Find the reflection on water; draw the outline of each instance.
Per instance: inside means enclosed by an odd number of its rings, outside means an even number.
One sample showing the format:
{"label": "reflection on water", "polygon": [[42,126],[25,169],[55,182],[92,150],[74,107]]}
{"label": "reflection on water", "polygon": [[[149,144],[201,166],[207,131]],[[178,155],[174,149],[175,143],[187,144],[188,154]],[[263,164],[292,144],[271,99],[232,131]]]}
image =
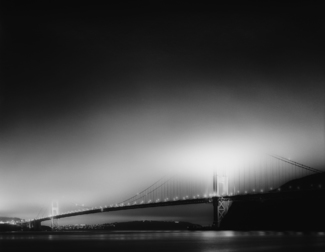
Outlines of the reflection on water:
{"label": "reflection on water", "polygon": [[0,233],[0,251],[19,251],[29,249],[36,251],[87,251],[91,250],[132,251],[202,251],[206,252],[213,251],[318,251],[325,251],[325,232],[312,232],[308,233],[298,232],[259,231],[249,232],[227,231],[197,231],[193,232],[189,231],[112,231],[110,232],[19,232]]}

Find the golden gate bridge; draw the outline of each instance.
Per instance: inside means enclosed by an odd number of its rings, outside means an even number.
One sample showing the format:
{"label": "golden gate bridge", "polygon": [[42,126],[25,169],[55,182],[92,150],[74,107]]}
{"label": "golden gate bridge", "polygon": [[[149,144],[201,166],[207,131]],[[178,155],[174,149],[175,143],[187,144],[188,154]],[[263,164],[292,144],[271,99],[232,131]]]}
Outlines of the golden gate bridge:
{"label": "golden gate bridge", "polygon": [[50,220],[53,228],[57,224],[57,221],[62,218],[66,218],[74,216],[133,209],[208,203],[214,207],[213,226],[219,228],[223,219],[234,201],[244,201],[286,198],[303,197],[313,195],[317,195],[324,190],[324,186],[321,184],[308,187],[296,183],[295,186],[285,186],[287,182],[310,176],[310,175],[323,173],[320,170],[307,166],[286,158],[275,155],[264,155],[261,157],[254,156],[251,160],[233,157],[235,158],[224,163],[212,170],[212,173],[207,175],[200,167],[194,172],[184,172],[170,176],[165,176],[144,189],[128,198],[116,203],[112,203],[97,207],[69,211],[60,213],[57,200],[52,202],[51,211],[49,215],[25,221],[21,224],[28,226],[33,229],[40,229],[41,222]]}

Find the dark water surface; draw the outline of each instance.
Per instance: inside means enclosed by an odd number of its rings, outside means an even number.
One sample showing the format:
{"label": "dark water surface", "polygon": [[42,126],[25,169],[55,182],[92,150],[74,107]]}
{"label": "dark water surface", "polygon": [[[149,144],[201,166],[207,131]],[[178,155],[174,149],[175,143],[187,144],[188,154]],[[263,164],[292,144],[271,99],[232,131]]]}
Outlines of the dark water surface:
{"label": "dark water surface", "polygon": [[308,233],[298,232],[263,232],[213,231],[114,231],[106,232],[102,232],[16,232],[0,233],[0,251],[70,251],[74,252],[81,251],[189,251],[200,251],[204,252],[217,251],[296,251],[306,251],[310,252],[314,251],[325,252],[325,232],[312,232]]}

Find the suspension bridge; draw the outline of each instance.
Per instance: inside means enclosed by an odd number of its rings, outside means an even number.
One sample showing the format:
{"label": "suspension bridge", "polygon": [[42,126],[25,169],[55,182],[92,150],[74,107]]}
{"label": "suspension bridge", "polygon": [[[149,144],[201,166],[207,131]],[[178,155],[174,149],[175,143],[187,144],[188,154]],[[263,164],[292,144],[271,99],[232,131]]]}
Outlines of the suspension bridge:
{"label": "suspension bridge", "polygon": [[[59,206],[57,201],[52,201],[51,212],[48,216],[42,217],[26,221],[24,224],[33,229],[39,229],[43,221],[51,221],[53,226],[57,225],[58,220],[64,218],[81,215],[144,208],[197,204],[212,204],[214,209],[213,224],[214,228],[219,228],[223,219],[234,201],[247,201],[304,197],[312,195],[317,195],[325,190],[322,184],[308,186],[299,184],[300,179],[315,174],[319,174],[323,172],[310,167],[276,155],[265,155],[261,158],[256,158],[252,159],[247,162],[240,158],[229,160],[213,170],[211,174],[207,175],[200,171],[200,166],[195,173],[179,174],[162,178],[140,192],[128,198],[117,203],[77,210],[73,210],[66,212],[59,213]],[[297,181],[299,182],[287,186],[288,181]]]}

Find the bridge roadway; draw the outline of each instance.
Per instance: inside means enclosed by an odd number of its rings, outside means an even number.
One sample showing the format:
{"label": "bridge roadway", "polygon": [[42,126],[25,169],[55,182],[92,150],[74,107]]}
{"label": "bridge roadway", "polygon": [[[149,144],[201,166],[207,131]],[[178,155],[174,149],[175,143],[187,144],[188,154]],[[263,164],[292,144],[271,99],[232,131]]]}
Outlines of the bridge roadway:
{"label": "bridge roadway", "polygon": [[194,204],[211,203],[213,199],[209,198],[200,198],[198,199],[191,199],[183,200],[171,201],[167,201],[148,203],[129,205],[106,207],[90,209],[89,210],[77,211],[69,213],[60,214],[52,217],[53,216],[43,217],[45,218],[36,219],[33,221],[38,221],[40,222],[50,220],[53,218],[58,219],[75,216],[89,214],[107,212],[126,210],[132,209],[147,208],[157,207],[170,206],[183,205]]}
{"label": "bridge roadway", "polygon": [[105,212],[119,211],[124,210],[145,208],[160,207],[169,206],[186,205],[193,204],[212,203],[216,200],[221,201],[258,201],[273,200],[295,198],[325,198],[325,192],[324,188],[320,188],[322,189],[299,190],[281,191],[275,190],[268,192],[261,193],[247,194],[229,196],[211,197],[194,199],[190,199],[171,201],[167,201],[148,203],[139,204],[114,206],[98,208],[61,214],[54,216],[49,216],[37,219],[31,220],[31,222],[41,222],[53,219],[58,219],[75,216],[89,214]]}

